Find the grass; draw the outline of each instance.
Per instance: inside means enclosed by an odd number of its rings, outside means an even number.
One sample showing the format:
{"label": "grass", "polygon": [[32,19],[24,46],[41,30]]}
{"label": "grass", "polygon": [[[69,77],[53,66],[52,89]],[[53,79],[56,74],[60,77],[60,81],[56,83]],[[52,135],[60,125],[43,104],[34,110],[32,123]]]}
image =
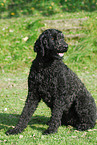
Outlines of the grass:
{"label": "grass", "polygon": [[[0,28],[1,29],[0,36],[0,51],[1,55],[0,59],[1,69],[5,71],[7,70],[8,71],[25,67],[26,69],[26,66],[30,66],[31,62],[31,60],[35,58],[35,53],[33,53],[33,49],[34,43],[37,38],[41,32],[39,28],[43,27],[44,25],[45,24],[41,22],[45,19],[49,19],[49,17],[45,18],[41,16],[41,20],[38,19],[38,17],[34,17],[33,15],[33,19],[31,16],[28,17],[24,16],[26,17],[22,17],[9,19],[3,20],[5,19],[1,19],[1,23]],[[75,60],[75,63],[82,62],[85,66],[87,62],[87,64],[90,69],[90,62],[88,62],[92,59],[91,63],[95,66],[91,69],[95,68],[96,70],[97,66],[95,65],[97,57],[97,51],[96,47],[97,43],[96,39],[97,31],[96,22],[97,24],[96,12],[91,13],[89,12],[80,12],[78,13],[73,13],[72,15],[68,13],[64,14],[63,13],[62,19],[66,18],[77,18],[88,17],[88,19],[87,23],[83,24],[84,28],[84,34],[85,32],[87,36],[85,39],[73,40],[68,40],[68,45],[70,42],[68,53],[64,56],[66,56],[64,61],[66,62],[68,61],[69,63],[73,61],[74,62]],[[50,17],[53,19],[59,19],[59,18],[61,14],[57,14]],[[75,43],[73,44],[73,46],[71,42]],[[75,35],[77,33],[76,31]],[[77,41],[77,46],[76,44]],[[92,30],[91,28],[92,26]]]}
{"label": "grass", "polygon": [[[87,145],[85,144],[93,145],[97,145],[97,125],[92,129],[88,131],[82,132],[77,131],[70,126],[67,127],[63,126],[59,127],[58,133],[49,135],[42,135],[42,133],[47,127],[46,123],[49,119],[51,113],[49,108],[41,101],[37,109],[27,127],[21,134],[10,136],[6,136],[5,133],[9,128],[15,126],[18,120],[26,100],[27,92],[27,79],[31,62],[35,57],[36,55],[33,50],[34,43],[41,32],[41,27],[44,27],[46,25],[42,22],[46,19],[55,20],[60,19],[83,18],[87,17],[89,19],[82,23],[83,29],[75,31],[63,32],[65,35],[82,33],[86,34],[86,38],[76,39],[68,39],[66,40],[69,45],[68,52],[64,54],[63,60],[71,69],[77,73],[80,78],[85,84],[87,88],[93,96],[97,105],[97,43],[97,38],[96,40],[97,32],[97,11],[92,11],[96,8],[90,10],[89,4],[86,10],[86,5],[83,7],[81,7],[82,3],[79,3],[79,9],[75,8],[75,13],[71,8],[70,12],[70,2],[67,1],[65,6],[61,1],[62,6],[59,6],[56,0],[52,7],[53,7],[53,14],[50,7],[52,1],[49,1],[49,4],[43,3],[40,4],[40,10],[38,4],[33,10],[32,14],[27,8],[27,13],[24,13],[26,10],[25,6],[29,8],[32,7],[31,0],[27,6],[27,1],[25,0],[25,5],[23,5],[21,11],[19,11],[21,7],[17,7],[14,5],[13,9],[8,10],[8,6],[12,4],[11,1],[0,1],[2,6],[2,10],[0,7],[1,14],[0,27],[0,145],[5,145],[3,144],[10,145],[8,144],[14,145],[18,144],[19,145],[32,145],[30,144],[39,145],[55,145],[59,144],[64,145],[71,145],[75,144],[80,145]],[[13,4],[20,4],[17,0]],[[94,7],[95,1],[91,1]],[[63,7],[65,7],[65,12],[63,11]],[[58,7],[58,12],[55,11]],[[16,15],[11,15],[12,12]],[[1,3],[4,3],[4,5],[2,5]],[[84,11],[80,11],[84,9]],[[77,5],[77,3],[74,4]]]}
{"label": "grass", "polygon": [[81,10],[89,11],[93,11],[97,9],[97,4],[96,0],[82,0],[78,1],[74,0],[53,0],[55,1],[49,0],[32,0],[34,1],[28,0],[20,0],[22,1],[18,0],[1,0],[0,5],[1,7],[0,12],[1,12],[0,14],[1,18],[12,17],[16,17],[24,15],[30,15],[28,14],[35,15],[50,16],[57,13],[68,12],[73,12]]}

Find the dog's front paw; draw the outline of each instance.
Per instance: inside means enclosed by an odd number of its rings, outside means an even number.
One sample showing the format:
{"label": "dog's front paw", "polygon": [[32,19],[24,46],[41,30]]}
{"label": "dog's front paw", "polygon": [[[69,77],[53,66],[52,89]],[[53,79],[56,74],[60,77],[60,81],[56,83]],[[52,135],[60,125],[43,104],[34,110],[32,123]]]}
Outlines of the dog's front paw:
{"label": "dog's front paw", "polygon": [[49,126],[50,124],[50,120],[45,124]]}
{"label": "dog's front paw", "polygon": [[19,129],[13,128],[15,129],[11,129],[6,132],[6,135],[12,135],[17,134],[21,132]]}
{"label": "dog's front paw", "polygon": [[50,134],[49,130],[45,130],[43,133],[43,135],[47,135]]}
{"label": "dog's front paw", "polygon": [[51,130],[53,129],[50,130],[49,128],[43,132],[43,135],[53,134],[57,132],[57,130]]}

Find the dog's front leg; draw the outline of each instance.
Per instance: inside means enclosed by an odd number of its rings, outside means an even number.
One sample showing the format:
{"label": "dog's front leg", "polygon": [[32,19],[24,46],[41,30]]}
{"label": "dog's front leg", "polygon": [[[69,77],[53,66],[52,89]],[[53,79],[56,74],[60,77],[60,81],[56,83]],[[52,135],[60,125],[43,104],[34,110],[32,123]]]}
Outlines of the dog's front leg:
{"label": "dog's front leg", "polygon": [[35,110],[40,100],[39,98],[40,97],[34,96],[32,92],[29,92],[28,95],[27,100],[26,100],[24,108],[21,115],[18,123],[14,129],[11,129],[6,132],[7,135],[12,134],[17,134],[23,131],[24,129],[25,128],[26,128],[29,121],[30,121],[31,117]]}
{"label": "dog's front leg", "polygon": [[47,130],[45,130],[43,134],[48,134],[57,132],[58,128],[61,124],[61,120],[63,113],[63,109],[62,104],[64,103],[59,102],[61,101],[56,100],[53,107],[51,111],[51,118],[49,122],[49,126]]}

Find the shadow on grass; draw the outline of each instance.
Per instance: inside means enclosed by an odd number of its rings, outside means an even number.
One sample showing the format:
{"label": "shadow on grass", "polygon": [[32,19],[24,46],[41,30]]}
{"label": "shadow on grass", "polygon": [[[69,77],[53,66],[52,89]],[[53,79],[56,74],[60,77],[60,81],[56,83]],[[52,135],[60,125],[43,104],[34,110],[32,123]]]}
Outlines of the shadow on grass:
{"label": "shadow on grass", "polygon": [[[14,114],[0,113],[0,131],[2,129],[7,130],[13,126],[17,126],[16,125],[18,122],[20,115]],[[37,127],[37,128],[33,125],[36,124],[40,124],[44,125],[49,121],[49,117],[42,116],[36,115],[34,116],[32,116],[31,121],[27,124],[31,126],[31,128],[37,130],[41,131],[44,129],[41,127]]]}

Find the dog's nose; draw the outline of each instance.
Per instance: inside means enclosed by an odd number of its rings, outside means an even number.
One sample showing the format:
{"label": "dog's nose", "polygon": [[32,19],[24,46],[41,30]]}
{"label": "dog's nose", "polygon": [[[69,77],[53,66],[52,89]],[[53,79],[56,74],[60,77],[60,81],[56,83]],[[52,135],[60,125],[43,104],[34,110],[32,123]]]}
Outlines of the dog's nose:
{"label": "dog's nose", "polygon": [[65,44],[64,47],[64,52],[67,52],[68,48],[68,44]]}

